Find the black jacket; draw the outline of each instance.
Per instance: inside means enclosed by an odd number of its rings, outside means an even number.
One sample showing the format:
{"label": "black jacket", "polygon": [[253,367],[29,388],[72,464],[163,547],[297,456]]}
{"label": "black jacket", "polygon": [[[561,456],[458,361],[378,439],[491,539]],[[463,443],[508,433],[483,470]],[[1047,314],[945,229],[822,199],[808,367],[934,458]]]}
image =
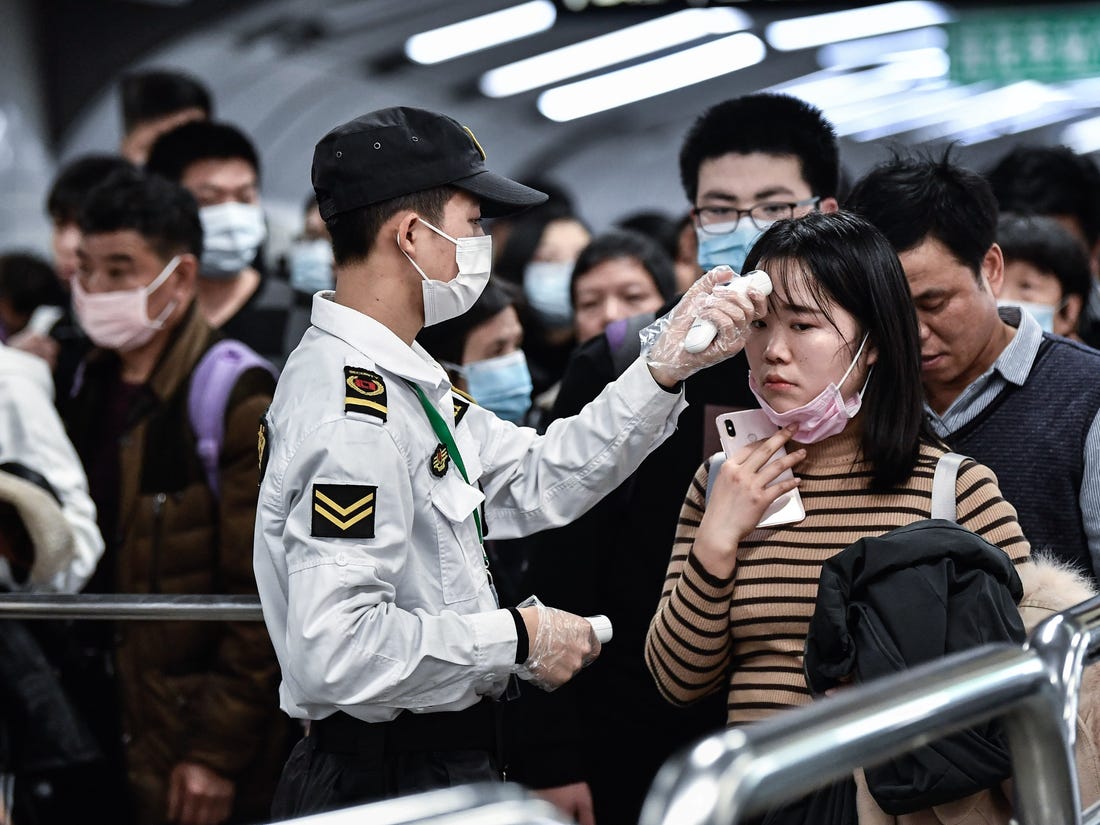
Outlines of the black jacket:
{"label": "black jacket", "polygon": [[[927,519],[875,537],[862,538],[823,565],[815,610],[808,630],[804,659],[807,683],[818,694],[851,678],[862,683],[953,653],[995,642],[1022,644],[1026,633],[1016,605],[1022,597],[1022,585],[1010,558],[1002,550],[952,521]],[[1011,761],[999,723],[994,721],[947,737],[865,772],[870,792],[884,812],[899,815],[960,798],[996,784],[1011,774]]]}

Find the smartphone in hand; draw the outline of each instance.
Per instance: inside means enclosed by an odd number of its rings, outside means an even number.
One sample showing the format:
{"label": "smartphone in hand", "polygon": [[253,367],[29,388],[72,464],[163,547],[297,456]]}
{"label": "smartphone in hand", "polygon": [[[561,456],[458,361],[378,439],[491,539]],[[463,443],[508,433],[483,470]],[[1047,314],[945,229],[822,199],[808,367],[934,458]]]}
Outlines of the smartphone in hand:
{"label": "smartphone in hand", "polygon": [[[762,410],[752,409],[723,414],[716,418],[720,442],[727,458],[732,456],[743,447],[768,438],[775,434],[779,428],[769,420]],[[778,498],[765,512],[757,527],[771,527],[800,521],[805,518],[805,511],[797,488]],[[794,478],[793,472],[788,468],[773,483]],[[768,464],[786,455],[786,449],[782,447],[768,460]]]}

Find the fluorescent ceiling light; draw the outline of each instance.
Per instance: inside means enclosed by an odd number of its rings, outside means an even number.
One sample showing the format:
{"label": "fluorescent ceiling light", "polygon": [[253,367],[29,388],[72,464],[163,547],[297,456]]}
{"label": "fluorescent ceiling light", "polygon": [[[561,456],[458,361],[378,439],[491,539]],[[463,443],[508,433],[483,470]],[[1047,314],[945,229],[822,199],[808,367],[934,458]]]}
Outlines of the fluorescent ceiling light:
{"label": "fluorescent ceiling light", "polygon": [[902,0],[880,5],[820,14],[773,22],[766,27],[765,36],[769,45],[781,52],[816,47],[835,42],[868,37],[917,28],[945,24],[953,18],[939,3],[920,0]]}
{"label": "fluorescent ceiling light", "polygon": [[761,40],[753,35],[742,32],[634,66],[547,90],[539,96],[537,105],[540,112],[549,119],[562,122],[589,115],[705,81],[762,62],[767,49]]}
{"label": "fluorescent ceiling light", "polygon": [[837,43],[831,43],[820,48],[817,54],[818,65],[824,69],[845,69],[872,65],[894,59],[894,55],[918,49],[930,48],[947,49],[948,37],[944,28],[934,27],[927,27],[909,31]]}
{"label": "fluorescent ceiling light", "polygon": [[434,64],[542,32],[552,27],[556,19],[556,10],[552,0],[534,0],[513,7],[479,16],[412,36],[405,42],[405,55],[412,61],[427,65]]}
{"label": "fluorescent ceiling light", "polygon": [[742,11],[730,8],[712,8],[683,10],[616,31],[524,59],[486,72],[479,83],[482,94],[496,98],[517,94],[593,71],[602,69],[662,50],[675,47],[704,37],[740,31],[751,26],[751,18]]}
{"label": "fluorescent ceiling light", "polygon": [[1068,146],[1076,152],[1082,154],[1087,154],[1100,151],[1100,116],[1078,121],[1066,127],[1061,133],[1061,142]]}

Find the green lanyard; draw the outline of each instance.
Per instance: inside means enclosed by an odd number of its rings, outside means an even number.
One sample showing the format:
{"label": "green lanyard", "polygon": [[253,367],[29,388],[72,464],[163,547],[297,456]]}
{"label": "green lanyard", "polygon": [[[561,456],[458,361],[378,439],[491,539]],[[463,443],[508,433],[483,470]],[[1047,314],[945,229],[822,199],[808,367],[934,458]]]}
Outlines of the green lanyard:
{"label": "green lanyard", "polygon": [[[450,430],[439,413],[430,402],[420,387],[411,381],[406,381],[416,394],[424,410],[435,433],[442,443],[458,468],[465,481],[469,484],[469,479],[460,454]],[[473,513],[479,541],[483,547],[483,557],[488,571],[488,558],[484,551],[484,538],[479,511],[476,507]]]}

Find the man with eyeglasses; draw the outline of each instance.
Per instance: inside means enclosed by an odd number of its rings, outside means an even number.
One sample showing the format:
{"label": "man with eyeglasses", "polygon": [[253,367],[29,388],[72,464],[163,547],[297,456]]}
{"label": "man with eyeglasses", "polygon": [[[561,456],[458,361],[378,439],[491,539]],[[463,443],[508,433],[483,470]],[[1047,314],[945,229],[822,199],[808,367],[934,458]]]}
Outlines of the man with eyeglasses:
{"label": "man with eyeglasses", "polygon": [[[714,419],[721,412],[758,406],[747,389],[747,361],[740,355],[695,374],[684,383],[694,402],[679,418],[676,432],[619,488],[571,526],[540,534],[531,562],[530,591],[576,612],[608,614],[615,626],[615,640],[604,648],[599,664],[553,694],[525,693],[519,705],[524,729],[510,762],[509,777],[537,789],[583,825],[636,824],[648,786],[661,763],[676,749],[725,724],[725,707],[720,692],[688,708],[673,708],[658,695],[642,657],[646,630],[663,583],[682,497],[702,459],[720,449]],[[726,100],[705,111],[690,128],[680,150],[680,174],[697,235],[699,274],[723,263],[740,272],[752,243],[776,220],[838,210],[839,156],[834,129],[816,108],[791,96],[762,93]],[[635,329],[648,320],[642,316],[617,334],[612,330],[578,347],[567,369],[552,418],[573,415],[617,375],[617,364],[628,364],[640,345]]]}

